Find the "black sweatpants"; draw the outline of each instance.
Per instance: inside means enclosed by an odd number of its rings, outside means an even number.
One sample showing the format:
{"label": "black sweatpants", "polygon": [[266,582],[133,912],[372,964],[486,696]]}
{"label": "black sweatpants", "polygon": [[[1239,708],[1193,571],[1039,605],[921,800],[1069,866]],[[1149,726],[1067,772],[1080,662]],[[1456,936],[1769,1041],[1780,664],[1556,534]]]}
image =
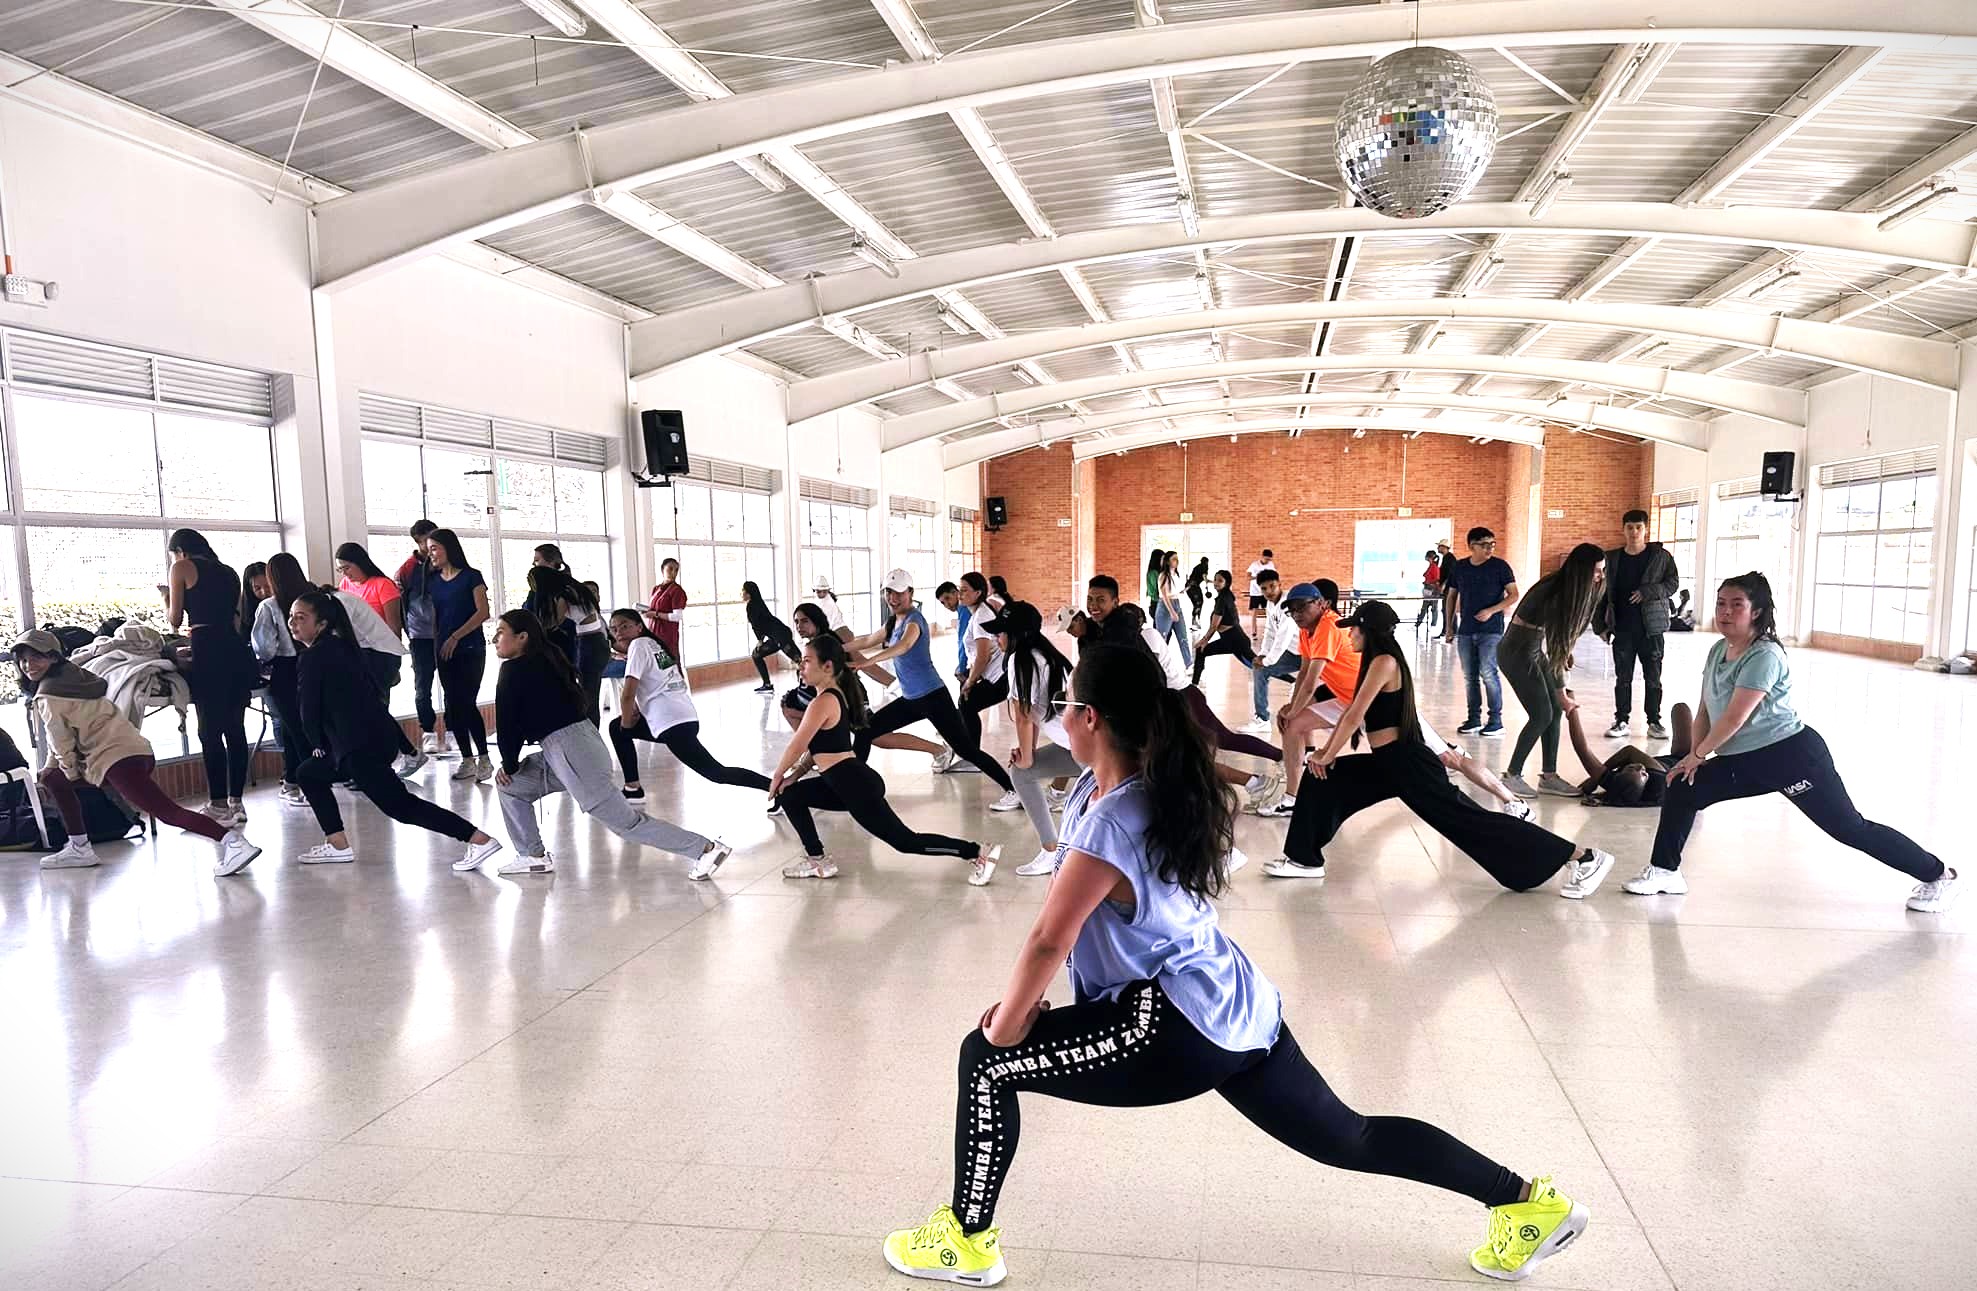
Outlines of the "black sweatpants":
{"label": "black sweatpants", "polygon": [[1198,686],[1201,680],[1205,663],[1210,656],[1221,654],[1233,655],[1246,666],[1254,668],[1255,664],[1254,650],[1246,633],[1238,628],[1225,628],[1212,640],[1196,653],[1193,668],[1193,683]]}
{"label": "black sweatpants", "polygon": [[800,663],[801,655],[786,628],[778,637],[759,639],[750,656],[756,667],[764,687],[772,684],[765,660],[779,653],[785,655],[793,661]]}
{"label": "black sweatpants", "polygon": [[1009,698],[1008,676],[1006,666],[1004,676],[996,680],[980,679],[966,693],[957,710],[974,744],[980,747],[983,731],[980,713]]}
{"label": "black sweatpants", "polygon": [[982,750],[978,737],[972,737],[946,689],[942,687],[916,698],[899,697],[874,712],[868,725],[855,734],[855,751],[860,762],[868,760],[873,743],[879,736],[895,732],[917,721],[928,721],[955,754],[973,764],[1005,791],[1013,789],[1013,782],[1000,764]]}
{"label": "black sweatpants", "polygon": [[415,711],[421,732],[432,733],[436,725],[436,714],[433,703],[433,685],[437,670],[436,641],[430,637],[421,638],[415,637],[408,641],[413,670]]}
{"label": "black sweatpants", "polygon": [[616,717],[607,727],[607,734],[618,758],[625,784],[640,782],[636,741],[654,742],[665,747],[690,770],[714,783],[767,790],[772,782],[760,772],[730,767],[719,762],[699,741],[699,721],[679,723],[658,734],[652,732],[638,713]]}
{"label": "black sweatpants", "polygon": [[1664,650],[1664,635],[1644,631],[1618,630],[1611,636],[1615,670],[1615,712],[1617,721],[1626,722],[1632,714],[1632,693],[1635,664],[1639,660],[1644,682],[1644,712],[1650,722],[1659,722],[1662,714],[1662,669]]}
{"label": "black sweatpants", "polygon": [[385,759],[350,757],[335,760],[311,757],[298,768],[297,779],[325,836],[343,831],[344,823],[334,793],[334,783],[347,779],[384,814],[394,820],[465,842],[477,831],[475,826],[451,811],[412,794]]}
{"label": "black sweatpants", "polygon": [[955,1136],[955,1174],[951,1205],[966,1232],[988,1229],[1020,1139],[1019,1093],[1032,1092],[1088,1105],[1121,1107],[1168,1106],[1214,1090],[1266,1134],[1303,1155],[1337,1168],[1409,1179],[1468,1196],[1487,1207],[1515,1203],[1524,1185],[1522,1178],[1430,1124],[1408,1118],[1363,1116],[1343,1103],[1303,1054],[1286,1023],[1272,1048],[1238,1053],[1220,1048],[1204,1037],[1152,981],[1130,985],[1117,999],[1086,1002],[1042,1012],[1023,1041],[1006,1049],[991,1045],[979,1028],[964,1040],[960,1053]]}
{"label": "black sweatpants", "polygon": [[1716,756],[1702,763],[1693,782],[1669,777],[1651,857],[1654,866],[1672,871],[1680,867],[1682,852],[1699,811],[1720,802],[1782,792],[1797,809],[1832,838],[1925,883],[1942,878],[1945,864],[1896,829],[1865,819],[1852,803],[1822,736],[1808,726],[1787,739],[1747,752]]}
{"label": "black sweatpants", "polygon": [[1533,824],[1481,806],[1453,786],[1440,760],[1421,741],[1401,739],[1367,753],[1337,758],[1323,778],[1307,774],[1301,786],[1285,842],[1285,857],[1301,865],[1323,864],[1322,849],[1353,814],[1381,802],[1398,797],[1420,820],[1471,858],[1505,888],[1520,892],[1542,885],[1575,856],[1574,844]]}
{"label": "black sweatpants", "polygon": [[462,641],[456,647],[451,657],[438,660],[437,671],[444,695],[446,727],[453,736],[462,757],[488,755],[488,745],[485,722],[480,709],[479,694],[486,666],[487,652],[484,643]]}
{"label": "black sweatpants", "polygon": [[830,766],[816,776],[800,780],[787,787],[777,800],[810,856],[819,858],[826,853],[812,817],[813,810],[843,811],[869,833],[897,851],[908,854],[957,857],[972,860],[981,854],[978,843],[944,835],[915,832],[901,820],[885,798],[885,784],[880,774],[856,757]]}

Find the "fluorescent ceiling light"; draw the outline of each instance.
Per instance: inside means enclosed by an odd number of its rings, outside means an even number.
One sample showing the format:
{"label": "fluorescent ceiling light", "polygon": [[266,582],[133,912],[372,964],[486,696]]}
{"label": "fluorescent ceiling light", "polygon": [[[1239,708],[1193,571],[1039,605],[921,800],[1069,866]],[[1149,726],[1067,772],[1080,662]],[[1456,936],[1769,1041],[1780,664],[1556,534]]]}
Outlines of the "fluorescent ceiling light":
{"label": "fluorescent ceiling light", "polygon": [[1503,269],[1506,262],[1502,257],[1492,256],[1487,259],[1482,270],[1478,272],[1469,290],[1479,290],[1488,286]]}
{"label": "fluorescent ceiling light", "polygon": [[890,277],[898,278],[899,270],[893,259],[872,245],[861,232],[853,236],[851,247],[853,254]]}
{"label": "fluorescent ceiling light", "polygon": [[1669,343],[1665,340],[1657,340],[1640,351],[1635,357],[1640,358],[1645,358],[1667,347]]}
{"label": "fluorescent ceiling light", "polygon": [[970,334],[971,330],[963,320],[948,307],[943,305],[937,308],[936,315],[938,321],[956,333],[965,335]]}
{"label": "fluorescent ceiling light", "polygon": [[1191,193],[1183,192],[1178,199],[1178,208],[1184,231],[1190,239],[1198,237],[1200,233],[1199,215],[1195,200]]}
{"label": "fluorescent ceiling light", "polygon": [[1769,294],[1781,285],[1802,276],[1799,270],[1788,268],[1773,276],[1749,292],[1746,299],[1754,301],[1760,299]]}
{"label": "fluorescent ceiling light", "polygon": [[1913,199],[1897,206],[1879,222],[1878,227],[1881,231],[1889,231],[1923,215],[1944,201],[1960,194],[1956,186],[1947,184],[1933,187],[1916,195]]}
{"label": "fluorescent ceiling light", "polygon": [[1210,311],[1215,310],[1215,303],[1210,276],[1206,270],[1202,270],[1195,273],[1194,280],[1199,302],[1203,310]]}
{"label": "fluorescent ceiling light", "polygon": [[1543,219],[1558,196],[1571,186],[1573,179],[1570,173],[1565,171],[1555,171],[1544,183],[1532,199],[1530,213],[1533,219]]}
{"label": "fluorescent ceiling light", "polygon": [[588,30],[588,24],[584,17],[559,0],[521,0],[564,36],[582,37]]}

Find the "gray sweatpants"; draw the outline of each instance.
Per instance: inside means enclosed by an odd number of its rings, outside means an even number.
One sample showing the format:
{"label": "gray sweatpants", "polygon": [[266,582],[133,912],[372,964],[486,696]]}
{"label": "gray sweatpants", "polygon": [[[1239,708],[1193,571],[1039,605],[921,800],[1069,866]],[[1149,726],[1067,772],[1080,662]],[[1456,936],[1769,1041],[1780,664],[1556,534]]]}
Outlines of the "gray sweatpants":
{"label": "gray sweatpants", "polygon": [[1010,766],[1009,770],[1028,818],[1036,830],[1042,849],[1054,849],[1058,841],[1056,829],[1045,794],[1044,786],[1046,782],[1062,777],[1076,778],[1085,770],[1072,756],[1069,750],[1054,744],[1041,744],[1033,751],[1031,767],[1025,768]]}
{"label": "gray sweatpants", "polygon": [[711,843],[707,838],[646,814],[620,794],[611,776],[612,757],[597,727],[581,719],[543,738],[539,751],[524,758],[508,784],[498,786],[500,806],[513,846],[520,855],[539,855],[545,850],[533,804],[556,792],[567,792],[582,811],[628,841],[691,858],[700,856]]}

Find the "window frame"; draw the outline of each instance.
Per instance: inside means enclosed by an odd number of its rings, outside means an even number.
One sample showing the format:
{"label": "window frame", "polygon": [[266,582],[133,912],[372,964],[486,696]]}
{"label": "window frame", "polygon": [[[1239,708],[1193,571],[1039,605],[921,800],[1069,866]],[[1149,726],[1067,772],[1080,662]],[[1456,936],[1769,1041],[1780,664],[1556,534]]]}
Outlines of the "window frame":
{"label": "window frame", "polygon": [[[1930,606],[1935,592],[1935,515],[1943,482],[1939,468],[1906,470],[1869,478],[1822,484],[1817,525],[1811,536],[1813,613],[1813,632],[1927,648]],[[1918,494],[1925,480],[1933,497],[1926,513],[1917,502],[1912,524],[1896,528],[1886,527],[1883,519],[1887,486],[1908,483]],[[1873,527],[1855,527],[1851,519],[1867,513],[1847,509],[1844,528],[1828,529],[1828,494],[1835,490],[1851,491],[1867,487],[1874,488]],[[1882,582],[1882,555],[1892,538],[1902,539],[1909,555],[1902,561],[1903,582]],[[1848,543],[1857,541],[1869,543],[1874,554],[1872,567],[1865,581],[1850,577],[1846,566]],[[1900,595],[1903,634],[1889,637],[1878,630],[1884,598]],[[1868,605],[1865,632],[1845,631],[1854,598],[1864,594]],[[1928,559],[1918,565],[1913,556],[1918,538],[1926,541]],[[1922,568],[1924,582],[1919,586],[1909,579],[1909,571]],[[1838,569],[1832,566],[1837,553]]]}
{"label": "window frame", "polygon": [[[775,490],[727,481],[680,476],[668,488],[641,490],[647,501],[647,519],[652,536],[655,573],[666,558],[690,550],[707,552],[705,568],[719,571],[722,551],[740,551],[743,570],[754,564],[748,553],[765,553],[772,585],[763,589],[764,599],[771,611],[784,618],[783,574],[776,532]],[[725,596],[718,577],[713,578],[712,596],[696,595],[696,579],[689,576],[683,559],[682,579],[689,597],[686,620],[681,623],[681,656],[691,665],[747,659],[756,642],[747,625],[739,582]],[[678,538],[677,501],[681,487],[699,488],[707,492],[709,516],[707,537]],[[742,535],[740,540],[720,536],[713,519],[715,493],[730,493],[741,497]],[[747,497],[759,496],[765,500],[763,521],[768,537],[758,540],[751,535]],[[671,537],[661,532],[658,502],[672,499]],[[714,657],[705,657],[700,649],[711,635]],[[642,607],[650,597],[639,600]]]}
{"label": "window frame", "polygon": [[[818,555],[826,553],[825,561],[833,571],[833,592],[839,602],[846,623],[854,633],[863,635],[872,631],[878,626],[877,597],[878,578],[873,561],[872,529],[874,506],[830,497],[800,496],[802,541],[798,544],[799,570],[815,570]],[[835,523],[836,509],[863,513],[865,541],[862,545],[840,544],[836,540],[837,527]],[[865,588],[861,591],[847,588],[837,586],[836,569],[840,552],[848,555],[854,564],[863,561]],[[829,509],[833,520],[830,530],[831,542],[811,543],[811,509],[814,505]]]}

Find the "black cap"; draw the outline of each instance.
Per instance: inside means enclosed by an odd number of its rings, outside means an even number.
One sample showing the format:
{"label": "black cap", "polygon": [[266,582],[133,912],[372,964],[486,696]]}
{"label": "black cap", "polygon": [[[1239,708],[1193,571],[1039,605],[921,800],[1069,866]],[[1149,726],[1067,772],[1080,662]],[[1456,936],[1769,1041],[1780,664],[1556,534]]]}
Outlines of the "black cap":
{"label": "black cap", "polygon": [[1392,631],[1399,624],[1399,616],[1393,608],[1384,602],[1376,600],[1370,600],[1362,603],[1352,615],[1341,619],[1339,627]]}
{"label": "black cap", "polygon": [[981,630],[989,634],[1007,633],[1013,637],[1017,637],[1040,633],[1042,626],[1040,612],[1030,603],[1019,601],[1008,602],[998,615],[980,624]]}

